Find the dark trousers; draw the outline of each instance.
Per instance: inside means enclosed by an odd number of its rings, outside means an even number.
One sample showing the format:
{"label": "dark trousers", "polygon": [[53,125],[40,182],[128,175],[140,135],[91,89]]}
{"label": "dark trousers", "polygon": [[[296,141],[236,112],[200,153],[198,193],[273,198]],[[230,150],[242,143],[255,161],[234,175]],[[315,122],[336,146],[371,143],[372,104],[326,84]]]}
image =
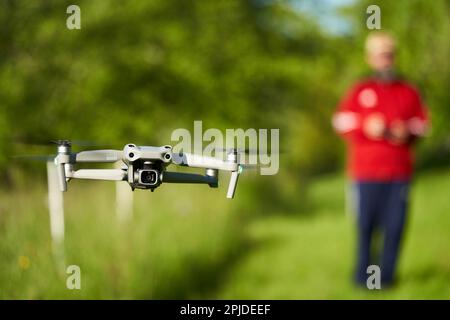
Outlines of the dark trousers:
{"label": "dark trousers", "polygon": [[[394,276],[399,249],[404,227],[407,208],[409,186],[409,182],[354,182],[355,189],[358,229],[358,238],[356,276],[356,281],[365,286],[369,274],[367,274],[367,267],[372,264],[379,265],[381,272],[381,283],[387,285],[391,284],[394,279]],[[374,234],[379,234],[382,240],[380,249],[377,256],[374,251]]]}

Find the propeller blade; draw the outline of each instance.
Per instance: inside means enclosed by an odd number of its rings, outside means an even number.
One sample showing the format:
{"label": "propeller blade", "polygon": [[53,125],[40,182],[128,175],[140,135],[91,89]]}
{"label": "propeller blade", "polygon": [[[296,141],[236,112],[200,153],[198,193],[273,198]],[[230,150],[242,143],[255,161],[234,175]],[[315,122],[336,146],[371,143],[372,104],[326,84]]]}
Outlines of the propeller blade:
{"label": "propeller blade", "polygon": [[260,155],[260,154],[264,155],[278,153],[284,153],[284,151],[277,151],[277,152],[269,150],[266,150],[263,152],[257,148],[213,148],[213,151],[224,153],[229,153],[234,152],[242,154],[255,155]]}
{"label": "propeller blade", "polygon": [[55,157],[55,155],[15,155],[11,157],[14,159],[24,160],[39,161],[45,161],[45,162],[49,161],[53,161]]}
{"label": "propeller blade", "polygon": [[[86,140],[70,140],[71,145],[81,147],[93,147],[97,148],[101,147],[105,147],[105,148],[110,146],[110,144],[103,143],[94,141]],[[67,141],[69,140],[64,140]]]}
{"label": "propeller blade", "polygon": [[240,164],[240,166],[242,169],[243,170],[256,170],[262,167],[260,164]]}
{"label": "propeller blade", "polygon": [[52,139],[44,139],[28,138],[23,139],[19,139],[16,143],[27,145],[46,147],[50,147],[54,144],[58,145],[62,145],[66,144],[79,147],[98,148],[102,147],[103,148],[109,148],[111,144],[104,143],[88,140],[84,140]]}

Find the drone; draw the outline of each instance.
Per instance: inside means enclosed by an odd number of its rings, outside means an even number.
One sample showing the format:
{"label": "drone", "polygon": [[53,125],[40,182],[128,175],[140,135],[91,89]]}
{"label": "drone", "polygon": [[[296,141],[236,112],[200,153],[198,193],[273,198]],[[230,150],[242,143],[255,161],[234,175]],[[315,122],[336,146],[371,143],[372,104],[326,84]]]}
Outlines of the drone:
{"label": "drone", "polygon": [[[218,188],[219,170],[230,172],[230,180],[228,185],[227,198],[234,198],[239,176],[246,164],[240,162],[240,150],[233,148],[227,150],[226,159],[180,152],[173,152],[170,145],[158,146],[138,146],[132,143],[126,144],[122,150],[105,149],[101,150],[90,150],[78,152],[72,152],[72,144],[70,140],[56,140],[57,154],[52,161],[56,167],[59,188],[61,192],[66,192],[68,188],[68,182],[73,179],[83,179],[117,181],[126,181],[130,186],[132,190],[139,189],[154,190],[165,183],[207,184],[210,188]],[[122,161],[120,167],[116,169],[77,169],[77,164],[88,163],[114,163]],[[167,168],[171,165],[205,169],[205,174],[201,174],[186,172],[168,171]]]}

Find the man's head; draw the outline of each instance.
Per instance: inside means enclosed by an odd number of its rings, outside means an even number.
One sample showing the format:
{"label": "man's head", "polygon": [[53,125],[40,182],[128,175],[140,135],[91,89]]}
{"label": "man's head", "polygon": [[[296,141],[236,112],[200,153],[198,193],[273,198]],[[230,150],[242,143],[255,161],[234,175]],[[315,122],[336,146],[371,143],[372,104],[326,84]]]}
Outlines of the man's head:
{"label": "man's head", "polygon": [[395,41],[393,37],[387,33],[383,32],[373,32],[368,35],[365,45],[367,62],[374,71],[378,73],[382,73],[391,72],[394,66],[395,58],[395,53],[396,45]]}

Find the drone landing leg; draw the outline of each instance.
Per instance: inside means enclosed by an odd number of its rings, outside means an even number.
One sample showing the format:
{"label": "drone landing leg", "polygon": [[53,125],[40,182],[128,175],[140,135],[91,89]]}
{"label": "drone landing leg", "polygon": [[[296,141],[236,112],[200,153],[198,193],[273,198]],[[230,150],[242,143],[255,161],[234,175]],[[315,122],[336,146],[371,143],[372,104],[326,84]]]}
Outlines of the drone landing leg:
{"label": "drone landing leg", "polygon": [[[123,183],[123,181],[117,181],[115,190],[116,194],[116,213],[119,223],[124,223],[131,220],[133,215],[133,196],[134,194],[127,183]],[[116,169],[121,169],[123,163],[117,162],[115,166]]]}
{"label": "drone landing leg", "polygon": [[227,198],[231,199],[235,197],[234,196],[236,189],[239,176],[239,172],[237,171],[233,171],[231,174],[229,185],[227,193]]}
{"label": "drone landing leg", "polygon": [[52,247],[54,258],[59,270],[65,270],[64,240],[64,217],[63,194],[60,189],[59,182],[59,177],[57,169],[53,161],[47,161],[48,195],[48,202],[50,217],[50,227],[52,242]]}

